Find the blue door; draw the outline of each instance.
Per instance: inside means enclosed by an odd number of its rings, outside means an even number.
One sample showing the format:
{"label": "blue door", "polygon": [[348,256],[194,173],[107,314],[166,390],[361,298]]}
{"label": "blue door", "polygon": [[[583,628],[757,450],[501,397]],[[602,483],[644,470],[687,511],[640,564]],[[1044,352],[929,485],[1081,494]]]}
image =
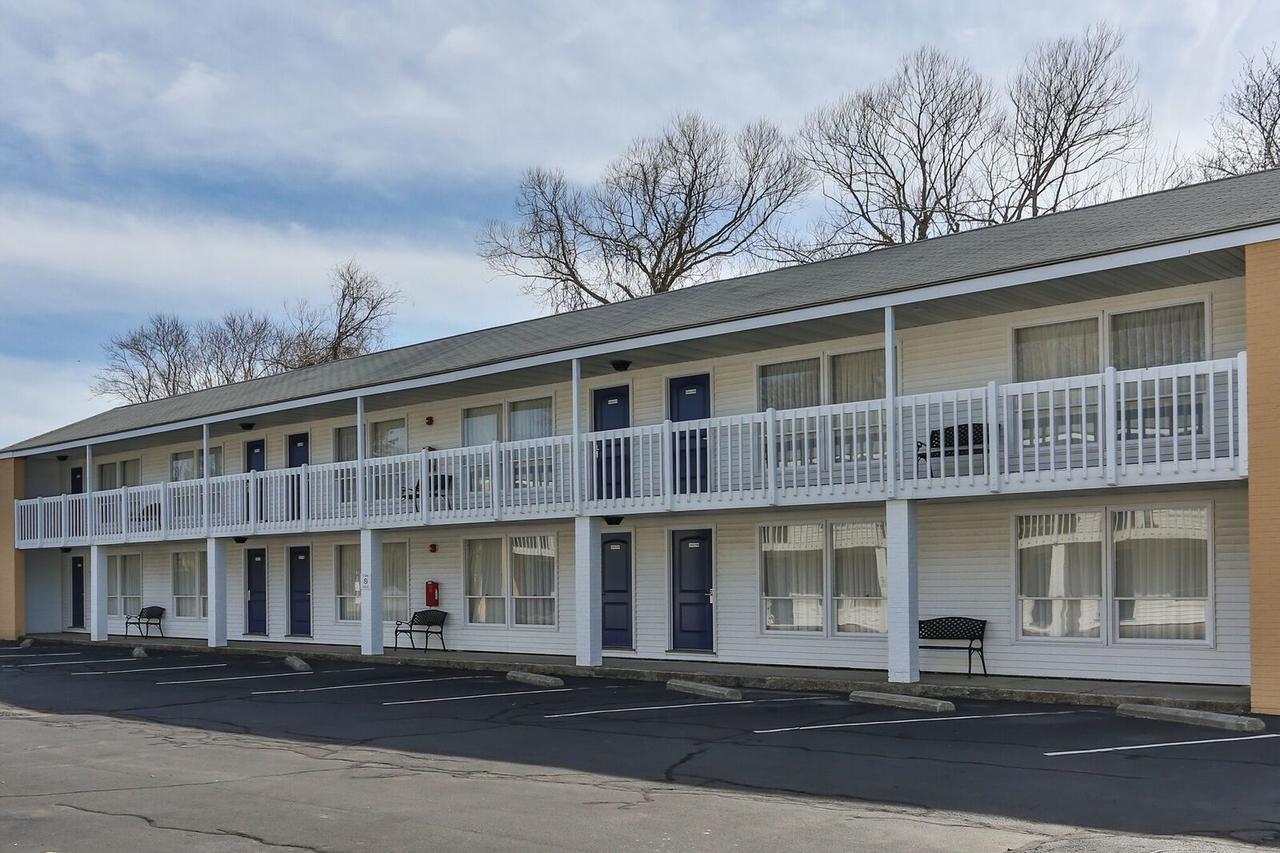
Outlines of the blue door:
{"label": "blue door", "polygon": [[[266,470],[266,449],[264,438],[245,443],[244,473],[252,472],[261,472]],[[256,492],[258,522],[267,519],[267,509],[265,505],[265,483],[258,482]],[[246,490],[245,501],[246,508],[245,517],[249,518],[251,502],[249,492]],[[245,484],[247,489],[252,488],[251,484]]]}
{"label": "blue door", "polygon": [[710,530],[672,531],[671,555],[672,561],[672,646],[674,650],[712,651],[714,647],[714,623],[712,535]]}
{"label": "blue door", "polygon": [[632,648],[632,537],[630,533],[615,533],[603,535],[601,543],[602,551],[601,569],[602,573],[602,646],[612,648]]}
{"label": "blue door", "polygon": [[267,557],[265,549],[248,549],[245,554],[246,588],[246,633],[264,635],[268,634],[267,615]]}
{"label": "blue door", "polygon": [[[286,440],[288,468],[298,468],[309,463],[309,433],[301,433],[288,436]],[[301,519],[301,492],[302,484],[301,479],[290,480],[289,501],[289,519],[296,520]]]}
{"label": "blue door", "polygon": [[[675,487],[678,495],[708,491],[708,431],[704,429],[688,429],[676,428],[672,450],[674,457],[673,464]],[[709,373],[670,379],[668,386],[669,395],[668,408],[670,419],[675,423],[706,419],[711,416],[711,390]]]}
{"label": "blue door", "polygon": [[[624,435],[596,440],[594,449],[595,463],[595,498],[612,499],[631,497],[630,436]],[[593,431],[621,430],[630,427],[630,389],[628,385],[593,390]]]}
{"label": "blue door", "polygon": [[311,582],[310,551],[309,547],[291,547],[288,553],[289,565],[288,572],[289,594],[289,634],[295,636],[311,636]]}
{"label": "blue door", "polygon": [[84,560],[83,556],[72,556],[71,561],[71,618],[70,627],[84,628],[85,604],[85,581]]}

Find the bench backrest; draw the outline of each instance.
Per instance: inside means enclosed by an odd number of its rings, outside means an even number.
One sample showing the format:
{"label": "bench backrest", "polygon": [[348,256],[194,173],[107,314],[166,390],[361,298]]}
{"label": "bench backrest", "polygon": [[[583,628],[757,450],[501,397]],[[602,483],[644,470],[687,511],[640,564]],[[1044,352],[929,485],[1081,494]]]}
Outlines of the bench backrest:
{"label": "bench backrest", "polygon": [[165,608],[161,606],[148,606],[142,608],[139,613],[139,619],[155,620],[159,620],[163,618],[165,612]]}
{"label": "bench backrest", "polygon": [[967,617],[939,617],[919,621],[918,639],[927,640],[979,640],[984,638],[987,621],[985,620]]}
{"label": "bench backrest", "polygon": [[956,450],[960,452],[967,452],[970,445],[970,434],[972,430],[972,445],[974,450],[984,449],[985,425],[981,423],[961,424],[957,427],[950,426],[930,431],[929,442],[930,450]]}
{"label": "bench backrest", "polygon": [[435,609],[425,609],[414,612],[411,618],[411,624],[416,626],[441,627],[444,625],[448,615],[446,611]]}

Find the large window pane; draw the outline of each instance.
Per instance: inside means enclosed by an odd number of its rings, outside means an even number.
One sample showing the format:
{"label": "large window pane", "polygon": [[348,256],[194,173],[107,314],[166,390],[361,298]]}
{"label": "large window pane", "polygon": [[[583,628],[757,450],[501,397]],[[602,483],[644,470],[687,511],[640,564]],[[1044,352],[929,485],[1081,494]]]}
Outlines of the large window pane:
{"label": "large window pane", "polygon": [[1014,329],[1014,357],[1015,381],[1020,382],[1097,373],[1100,367],[1098,320],[1089,319]]}
{"label": "large window pane", "polygon": [[1118,636],[1122,639],[1203,640],[1207,638],[1209,511],[1203,507],[1113,512],[1112,517],[1115,569],[1115,591]]}
{"label": "large window pane", "polygon": [[761,528],[762,594],[766,631],[823,631],[823,588],[824,532],[821,524],[800,524],[796,525],[769,525]]}
{"label": "large window pane", "polygon": [[869,351],[837,355],[831,358],[832,403],[842,403],[881,399],[885,396],[885,353],[883,348]]}
{"label": "large window pane", "polygon": [[470,540],[464,541],[465,594],[467,601],[467,618],[469,623],[494,624],[506,624],[504,575],[503,570],[502,539],[495,539]]}
{"label": "large window pane", "polygon": [[334,429],[334,460],[338,462],[356,461],[358,457],[358,434],[355,426],[346,426]]}
{"label": "large window pane", "polygon": [[359,620],[361,615],[360,582],[361,567],[360,562],[360,549],[358,544],[339,545],[336,550],[336,578],[337,612],[339,620]]}
{"label": "large window pane", "polygon": [[510,541],[510,561],[514,625],[554,625],[556,613],[556,541],[553,535],[533,535],[529,536],[511,536]]}
{"label": "large window pane", "polygon": [[173,555],[173,567],[172,572],[174,613],[175,617],[192,618],[207,617],[207,556],[205,552],[178,552]]}
{"label": "large window pane", "polygon": [[123,461],[119,463],[120,471],[120,485],[125,486],[134,486],[141,485],[141,461],[137,459]]}
{"label": "large window pane", "polygon": [[1120,370],[1152,367],[1200,361],[1205,359],[1205,319],[1203,302],[1111,315],[1111,341],[1112,363]]}
{"label": "large window pane", "polygon": [[175,482],[194,479],[198,476],[197,472],[196,451],[191,451],[171,454],[171,466],[170,479]]}
{"label": "large window pane", "polygon": [[515,441],[548,437],[552,435],[552,397],[514,402],[509,406],[509,425],[508,440]]}
{"label": "large window pane", "polygon": [[821,403],[819,359],[814,358],[761,366],[759,370],[759,397],[761,410],[774,409],[789,409],[815,406]]}
{"label": "large window pane", "polygon": [[370,457],[380,457],[400,455],[407,453],[407,441],[405,419],[395,419],[386,421],[376,422],[370,425],[370,440],[369,453]]}
{"label": "large window pane", "polygon": [[112,490],[119,487],[118,476],[118,468],[117,463],[104,463],[98,466],[98,479],[94,486],[95,490],[101,491]]}
{"label": "large window pane", "polygon": [[108,595],[107,616],[122,616],[122,591],[123,579],[120,569],[120,557],[113,555],[107,557],[108,565]]}
{"label": "large window pane", "polygon": [[463,446],[476,446],[490,443],[501,439],[500,433],[502,413],[502,408],[501,404],[466,409],[463,414]]}
{"label": "large window pane", "polygon": [[407,543],[383,543],[383,621],[394,621],[408,618],[408,548]]}
{"label": "large window pane", "polygon": [[841,523],[832,525],[832,572],[834,592],[836,631],[843,633],[884,633],[887,629],[886,603],[887,589],[885,529],[883,522]]}
{"label": "large window pane", "polygon": [[1017,567],[1022,636],[1096,638],[1101,637],[1101,609],[1103,561],[1102,516],[1098,513],[1048,513],[1018,516],[1017,521]]}

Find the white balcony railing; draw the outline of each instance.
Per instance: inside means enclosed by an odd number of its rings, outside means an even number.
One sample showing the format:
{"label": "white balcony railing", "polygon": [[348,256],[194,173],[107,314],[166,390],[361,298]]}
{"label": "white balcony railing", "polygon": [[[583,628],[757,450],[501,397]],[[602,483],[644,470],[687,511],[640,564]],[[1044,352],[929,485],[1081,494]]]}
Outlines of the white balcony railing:
{"label": "white balcony railing", "polygon": [[1246,358],[1231,359],[898,397],[890,404],[884,400],[756,413],[614,430],[546,438],[368,459],[362,473],[355,461],[213,477],[207,482],[194,480],[19,501],[15,504],[18,547],[45,547],[226,536],[570,516],[579,511],[596,515],[916,497],[1229,479],[1247,476]]}

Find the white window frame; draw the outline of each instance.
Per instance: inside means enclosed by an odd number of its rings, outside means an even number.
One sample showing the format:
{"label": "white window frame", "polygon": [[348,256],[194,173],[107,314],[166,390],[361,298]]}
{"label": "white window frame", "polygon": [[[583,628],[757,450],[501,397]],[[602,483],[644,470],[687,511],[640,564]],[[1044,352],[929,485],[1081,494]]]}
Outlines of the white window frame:
{"label": "white window frame", "polygon": [[[752,374],[756,412],[768,411],[763,404],[760,385],[761,368],[793,362],[817,359],[819,363],[819,405],[856,405],[856,403],[844,404],[833,404],[833,377],[832,360],[838,356],[859,354],[877,350],[884,351],[888,348],[884,342],[878,341],[856,346],[825,349],[812,353],[755,361],[752,365]],[[898,379],[898,394],[902,395],[903,357],[902,348],[895,339],[894,345],[895,373]],[[677,378],[691,374],[686,371],[669,375]]]}
{"label": "white window frame", "polygon": [[[360,623],[361,619],[359,615],[355,618],[343,618],[342,613],[342,604],[343,600],[355,599],[357,612],[361,612],[362,604],[360,585],[360,579],[363,571],[362,556],[359,543],[348,543],[337,543],[333,546],[334,610],[334,620],[336,624],[351,625]],[[354,548],[356,555],[356,592],[343,594],[341,583],[342,566],[341,557],[344,548]]]}
{"label": "white window frame", "polygon": [[[174,451],[169,454],[169,482],[187,482],[204,478],[204,452],[201,446],[184,450]],[[195,475],[187,481],[173,480],[173,465],[176,458],[190,454],[195,468]],[[219,460],[220,472],[210,476],[220,476],[225,473],[226,457],[224,446],[211,444],[209,448],[211,457],[216,454]]]}
{"label": "white window frame", "polygon": [[[1031,512],[1015,511],[1010,513],[1009,523],[1013,641],[1020,644],[1033,644],[1141,647],[1145,646],[1190,649],[1216,649],[1216,509],[1214,501],[1163,502],[1135,500],[1102,504],[1075,506],[1055,504]],[[1120,638],[1115,595],[1115,560],[1112,512],[1136,512],[1166,509],[1182,510],[1201,509],[1206,513],[1208,526],[1207,559],[1207,586],[1205,639],[1176,639]],[[1103,519],[1103,595],[1101,613],[1102,624],[1099,638],[1051,637],[1028,637],[1022,635],[1017,554],[1017,520],[1020,515],[1099,512]]]}
{"label": "white window frame", "polygon": [[[108,574],[107,613],[108,617],[118,617],[135,616],[143,606],[141,602],[145,598],[143,590],[144,571],[143,566],[143,555],[139,553],[108,554],[107,570]],[[132,596],[125,593],[124,570],[128,568],[126,560],[131,557],[137,558],[138,590],[137,596]],[[124,601],[129,598],[138,598],[138,608],[124,608]],[[116,594],[112,595],[113,577]],[[112,613],[113,602],[116,612]]]}
{"label": "white window frame", "polygon": [[[208,586],[207,552],[202,550],[171,551],[170,562],[170,570],[171,600],[173,619],[188,622],[202,621],[208,619]],[[197,584],[197,595],[179,595],[177,593],[176,574],[178,569],[176,562],[179,554],[196,554]],[[197,600],[199,616],[180,616],[177,604],[179,598],[186,599],[193,598]]]}
{"label": "white window frame", "polygon": [[114,477],[116,484],[113,489],[125,486],[124,477],[125,466],[131,463],[136,463],[138,472],[138,482],[133,484],[126,484],[131,488],[142,484],[142,462],[141,457],[132,457],[123,459],[98,463],[94,472],[94,491],[104,491],[101,474],[103,469],[110,468],[114,469]]}
{"label": "white window frame", "polygon": [[[475,535],[463,537],[461,551],[461,568],[463,576],[464,619],[466,626],[483,629],[501,629],[525,631],[558,631],[560,627],[559,594],[560,587],[559,576],[561,567],[559,534],[552,530],[531,530],[514,535],[527,537],[546,536],[551,539],[555,553],[555,565],[553,573],[553,622],[547,625],[516,623],[514,603],[516,599],[511,568],[511,545],[512,535],[505,534],[491,535]],[[501,546],[501,561],[505,622],[473,622],[470,618],[470,601],[475,598],[494,598],[498,596],[473,596],[467,588],[466,562],[468,541],[500,540]],[[541,601],[549,596],[533,596]]]}
{"label": "white window frame", "polygon": [[[412,598],[411,584],[411,546],[408,539],[395,539],[382,542],[383,554],[383,623],[392,623],[409,618]],[[386,581],[386,569],[385,550],[388,545],[400,545],[405,549],[405,564],[404,607],[398,614],[390,612],[387,606]]]}
{"label": "white window frame", "polygon": [[338,458],[338,451],[340,444],[339,436],[342,431],[349,429],[356,433],[358,442],[358,428],[356,424],[344,424],[333,427],[331,437],[331,461],[336,463],[345,462],[355,462],[356,458],[348,460],[342,460]]}
{"label": "white window frame", "polygon": [[378,417],[374,419],[366,415],[366,433],[365,442],[366,454],[368,458],[383,458],[373,452],[374,447],[373,434],[374,427],[381,424],[398,422],[403,426],[405,438],[403,454],[392,454],[392,456],[410,454],[409,431],[409,421],[406,414],[394,415],[387,417]]}
{"label": "white window frame", "polygon": [[[458,447],[475,447],[488,445],[466,445],[465,440],[465,428],[467,412],[474,409],[495,407],[499,408],[498,433],[497,442],[509,442],[511,409],[511,405],[541,400],[550,400],[551,428],[550,436],[560,435],[557,414],[558,393],[554,390],[550,390],[545,393],[510,399],[495,400],[487,402],[474,401],[459,407],[458,430]],[[614,387],[609,385],[604,387]]]}
{"label": "white window frame", "polygon": [[[1107,332],[1108,321],[1106,311],[1099,309],[1094,311],[1071,314],[1053,318],[1021,323],[1015,323],[1009,326],[1007,343],[1008,349],[1007,377],[1010,384],[1022,384],[1017,379],[1017,334],[1019,330],[1040,328],[1057,325],[1092,320],[1096,321],[1098,332],[1098,363],[1093,373],[1102,373],[1109,362],[1110,349]],[[1052,382],[1053,378],[1039,381]]]}
{"label": "white window frame", "polygon": [[[755,535],[757,636],[770,638],[781,637],[864,641],[869,640],[886,641],[889,632],[839,632],[836,625],[837,605],[834,587],[834,565],[832,531],[836,524],[884,524],[884,518],[846,517],[824,517],[804,516],[757,523]],[[771,630],[766,626],[767,612],[764,602],[763,528],[782,525],[820,525],[823,530],[823,628],[819,631]],[[887,590],[881,600],[888,602]],[[687,529],[674,526],[673,530]]]}

